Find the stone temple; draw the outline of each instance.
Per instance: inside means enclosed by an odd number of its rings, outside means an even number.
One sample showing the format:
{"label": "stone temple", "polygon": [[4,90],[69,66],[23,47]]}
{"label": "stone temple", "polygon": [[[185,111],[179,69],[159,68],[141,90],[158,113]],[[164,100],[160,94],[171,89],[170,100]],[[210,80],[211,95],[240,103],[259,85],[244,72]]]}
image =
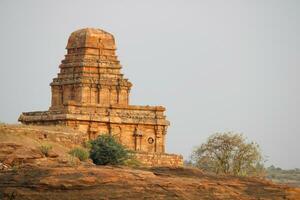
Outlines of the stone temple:
{"label": "stone temple", "polygon": [[169,122],[164,114],[165,108],[161,106],[138,106],[129,104],[130,98],[130,92],[132,85],[124,76],[121,72],[121,66],[116,54],[116,47],[113,35],[100,29],[89,28],[85,28],[72,33],[68,40],[67,47],[67,53],[59,66],[60,71],[55,79],[50,83],[52,95],[51,105],[48,111],[25,112],[20,115],[19,121],[25,124],[48,125],[65,125],[87,133],[87,139],[93,139],[102,134],[111,134],[118,138],[119,142],[131,149],[136,151],[138,159],[144,163],[150,165],[168,165],[175,166],[182,165],[182,157],[177,155],[165,153],[165,139]]}

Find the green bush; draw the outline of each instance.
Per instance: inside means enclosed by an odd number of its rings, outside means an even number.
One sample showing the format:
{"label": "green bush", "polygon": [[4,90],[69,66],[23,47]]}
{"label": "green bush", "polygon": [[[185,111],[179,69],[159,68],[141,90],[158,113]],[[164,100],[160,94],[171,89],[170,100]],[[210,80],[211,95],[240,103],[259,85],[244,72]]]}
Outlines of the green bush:
{"label": "green bush", "polygon": [[40,150],[42,153],[43,154],[47,157],[48,157],[49,152],[52,148],[53,147],[49,144],[44,144],[40,146]]}
{"label": "green bush", "polygon": [[84,161],[88,159],[89,157],[89,152],[85,149],[79,147],[75,147],[77,148],[73,148],[70,152],[69,150],[69,154],[75,157],[79,158],[80,161]]}
{"label": "green bush", "polygon": [[126,160],[130,159],[131,157],[130,151],[125,148],[124,146],[117,142],[113,136],[107,135],[99,135],[97,139],[91,142],[92,147],[91,148],[90,153],[90,157],[96,165],[109,165],[107,164],[114,165],[119,165],[124,164]]}

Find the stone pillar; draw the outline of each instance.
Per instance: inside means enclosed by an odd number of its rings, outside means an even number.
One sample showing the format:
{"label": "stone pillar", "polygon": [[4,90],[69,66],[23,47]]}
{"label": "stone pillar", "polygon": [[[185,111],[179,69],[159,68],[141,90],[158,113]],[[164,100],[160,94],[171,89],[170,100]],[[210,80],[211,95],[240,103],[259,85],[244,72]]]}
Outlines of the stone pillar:
{"label": "stone pillar", "polygon": [[109,88],[105,87],[102,88],[101,86],[100,97],[100,104],[105,105],[109,105],[110,99]]}
{"label": "stone pillar", "polygon": [[60,105],[62,104],[61,99],[61,95],[60,86],[55,86],[57,85],[51,87],[52,96],[51,101],[51,107],[61,106]]}
{"label": "stone pillar", "polygon": [[128,105],[129,105],[130,101],[129,102],[130,98],[129,100],[130,94],[130,89],[129,87],[126,91],[126,97],[125,104]]}
{"label": "stone pillar", "polygon": [[119,90],[119,99],[118,103],[121,105],[128,105],[128,93],[126,89],[122,88]]}
{"label": "stone pillar", "polygon": [[117,91],[116,88],[112,88],[110,91],[110,104],[113,105],[118,103]]}
{"label": "stone pillar", "polygon": [[164,131],[163,126],[156,126],[155,129],[155,152],[162,153],[164,153],[164,137],[163,133]]}
{"label": "stone pillar", "polygon": [[84,103],[90,103],[90,87],[87,85],[83,85],[82,87],[81,102]]}
{"label": "stone pillar", "polygon": [[91,104],[97,104],[98,102],[98,96],[99,98],[98,92],[98,88],[96,87],[92,87],[91,90]]}
{"label": "stone pillar", "polygon": [[133,148],[137,151],[142,151],[142,139],[143,135],[142,132],[139,131],[138,128],[135,128],[133,135],[134,139],[134,144],[135,148]]}
{"label": "stone pillar", "polygon": [[80,84],[81,85],[76,85],[76,87],[74,89],[75,94],[74,97],[74,101],[78,103],[81,103],[82,101],[82,85]]}
{"label": "stone pillar", "polygon": [[63,102],[64,104],[68,102],[71,98],[71,92],[72,88],[71,87],[73,86],[69,85],[64,85],[62,86],[63,88]]}

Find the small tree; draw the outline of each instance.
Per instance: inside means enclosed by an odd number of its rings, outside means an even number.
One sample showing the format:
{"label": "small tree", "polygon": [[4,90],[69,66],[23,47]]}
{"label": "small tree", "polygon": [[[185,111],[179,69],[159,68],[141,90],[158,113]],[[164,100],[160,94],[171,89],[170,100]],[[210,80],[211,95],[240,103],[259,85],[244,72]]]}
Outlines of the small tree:
{"label": "small tree", "polygon": [[95,164],[100,165],[105,165],[109,164],[114,165],[122,164],[131,157],[130,153],[131,152],[124,147],[124,146],[117,142],[115,138],[113,136],[107,135],[100,135],[96,140],[92,141],[91,142],[90,158],[92,159]]}
{"label": "small tree", "polygon": [[195,149],[192,154],[192,159],[196,166],[205,170],[217,173],[230,174],[241,176],[256,175],[263,171],[262,157],[260,151],[258,144],[254,143],[255,142],[247,143],[242,134],[235,134],[230,132],[228,133],[217,133],[209,137],[206,143]]}

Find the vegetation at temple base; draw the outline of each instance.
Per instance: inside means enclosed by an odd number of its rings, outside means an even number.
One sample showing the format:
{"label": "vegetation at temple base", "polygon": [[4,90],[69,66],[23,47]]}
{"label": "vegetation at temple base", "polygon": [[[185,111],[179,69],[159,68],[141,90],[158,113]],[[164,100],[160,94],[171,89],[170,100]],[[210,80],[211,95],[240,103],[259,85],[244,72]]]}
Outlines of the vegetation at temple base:
{"label": "vegetation at temple base", "polygon": [[259,146],[254,142],[247,143],[245,138],[242,134],[238,134],[230,132],[226,133],[217,133],[209,137],[207,141],[193,151],[192,156],[192,162],[195,166],[207,171],[213,172],[217,174],[227,174],[239,176],[264,176],[265,170],[263,164],[263,158],[261,154]]}
{"label": "vegetation at temple base", "polygon": [[48,144],[44,144],[40,146],[40,148],[39,146],[40,150],[44,156],[48,157],[49,153],[49,152],[52,148],[52,145]]}
{"label": "vegetation at temple base", "polygon": [[118,143],[116,139],[113,136],[105,134],[97,137],[97,139],[90,142],[91,144],[90,157],[96,165],[120,165],[125,164],[127,160],[131,159],[132,157],[131,151],[127,150],[122,144]]}
{"label": "vegetation at temple base", "polygon": [[75,148],[73,148],[70,152],[69,150],[69,154],[73,156],[78,158],[80,161],[84,161],[88,159],[89,157],[89,153],[86,149],[78,147]]}

